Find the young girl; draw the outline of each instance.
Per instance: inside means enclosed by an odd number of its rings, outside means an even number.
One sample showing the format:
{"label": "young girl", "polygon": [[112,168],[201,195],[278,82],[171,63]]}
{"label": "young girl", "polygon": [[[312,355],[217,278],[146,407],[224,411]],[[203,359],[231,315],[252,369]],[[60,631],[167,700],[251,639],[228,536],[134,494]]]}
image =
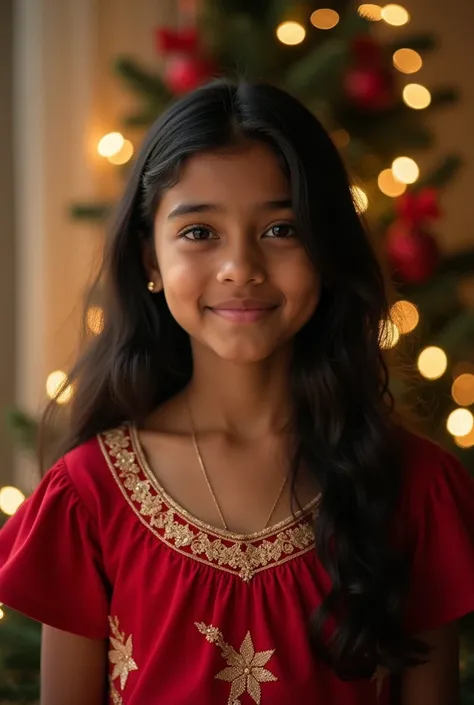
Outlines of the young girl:
{"label": "young girl", "polygon": [[270,85],[234,83],[219,79],[178,100],[153,126],[126,188],[100,274],[106,325],[81,358],[70,377],[75,386],[68,434],[60,458],[0,534],[0,600],[43,623],[41,705],[389,705],[453,705],[458,702],[458,619],[474,609],[474,483],[450,453],[405,429],[394,410],[380,344],[380,322],[389,318],[382,274],[353,204],[349,182],[336,149],[315,117],[293,97]]}

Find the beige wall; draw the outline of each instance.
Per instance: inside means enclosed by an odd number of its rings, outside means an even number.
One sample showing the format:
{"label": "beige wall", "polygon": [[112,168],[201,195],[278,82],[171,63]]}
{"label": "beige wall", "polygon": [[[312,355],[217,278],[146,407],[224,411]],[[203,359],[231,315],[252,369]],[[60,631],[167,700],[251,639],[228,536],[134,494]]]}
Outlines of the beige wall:
{"label": "beige wall", "polygon": [[14,350],[15,321],[14,264],[14,215],[13,198],[12,97],[13,82],[12,61],[12,0],[1,0],[0,7],[0,130],[1,141],[0,162],[0,459],[0,485],[12,481],[12,450],[11,437],[4,421],[6,408],[13,406],[14,392],[15,359]]}

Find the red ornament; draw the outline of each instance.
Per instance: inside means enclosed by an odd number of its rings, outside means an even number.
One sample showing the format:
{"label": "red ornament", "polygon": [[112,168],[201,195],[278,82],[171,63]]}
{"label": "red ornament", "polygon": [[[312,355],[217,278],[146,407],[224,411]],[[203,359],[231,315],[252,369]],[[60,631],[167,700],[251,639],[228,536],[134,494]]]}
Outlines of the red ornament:
{"label": "red ornament", "polygon": [[349,101],[359,108],[371,111],[378,111],[390,108],[394,103],[395,99],[393,87],[393,80],[391,72],[377,67],[372,67],[365,66],[351,68],[347,73],[344,79],[344,89]]}
{"label": "red ornament", "polygon": [[184,54],[177,54],[168,61],[164,71],[164,80],[169,89],[174,93],[180,95],[192,90],[211,77],[213,72],[213,68],[209,62],[198,57]]}
{"label": "red ornament", "polygon": [[425,229],[428,221],[438,219],[440,215],[440,211],[437,199],[437,190],[426,188],[415,194],[409,192],[397,199],[397,208],[398,218],[387,231],[387,253],[393,269],[405,281],[411,283],[419,283],[429,278],[434,272],[439,262],[440,254],[436,239]]}

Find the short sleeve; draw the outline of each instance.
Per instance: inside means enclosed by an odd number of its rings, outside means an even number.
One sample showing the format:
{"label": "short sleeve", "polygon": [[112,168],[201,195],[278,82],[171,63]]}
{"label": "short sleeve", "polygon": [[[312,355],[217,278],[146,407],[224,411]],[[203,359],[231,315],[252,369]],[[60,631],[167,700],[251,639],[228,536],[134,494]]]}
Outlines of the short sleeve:
{"label": "short sleeve", "polygon": [[409,509],[409,532],[411,536],[411,580],[406,612],[406,629],[413,634],[435,629],[458,619],[474,610],[474,480],[454,456],[433,444],[425,459],[425,480],[413,495]]}
{"label": "short sleeve", "polygon": [[64,457],[48,471],[34,492],[0,530],[0,601],[33,619],[59,629],[90,638],[102,639],[107,637],[108,601],[108,590],[95,521],[82,501],[68,473]]}

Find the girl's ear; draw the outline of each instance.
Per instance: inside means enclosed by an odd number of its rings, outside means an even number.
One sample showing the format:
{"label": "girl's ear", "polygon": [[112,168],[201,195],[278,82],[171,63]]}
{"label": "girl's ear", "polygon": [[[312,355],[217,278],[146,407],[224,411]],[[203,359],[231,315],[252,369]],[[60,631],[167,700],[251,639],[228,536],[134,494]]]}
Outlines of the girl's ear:
{"label": "girl's ear", "polygon": [[148,280],[147,280],[146,284],[151,292],[156,293],[162,290],[163,288],[162,280],[156,256],[153,239],[151,238],[143,244],[142,253],[144,268],[146,272]]}

